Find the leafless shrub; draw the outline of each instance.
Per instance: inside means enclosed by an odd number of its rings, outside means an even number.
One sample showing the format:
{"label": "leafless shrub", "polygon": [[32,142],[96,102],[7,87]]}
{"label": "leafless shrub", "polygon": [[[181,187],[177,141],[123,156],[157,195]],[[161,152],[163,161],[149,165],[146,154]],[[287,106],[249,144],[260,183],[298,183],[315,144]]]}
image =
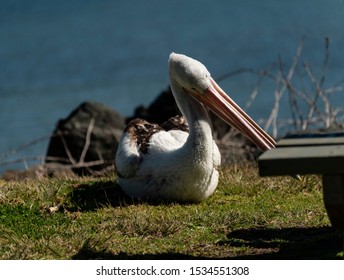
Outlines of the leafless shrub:
{"label": "leafless shrub", "polygon": [[[260,121],[266,131],[271,131],[272,136],[275,138],[281,137],[281,130],[287,127],[288,130],[305,131],[316,128],[329,129],[331,128],[344,129],[344,108],[335,106],[331,102],[330,98],[332,94],[344,93],[344,84],[326,87],[325,82],[327,76],[330,53],[330,42],[329,38],[325,38],[325,52],[323,60],[320,78],[317,78],[310,64],[306,61],[302,61],[302,52],[304,47],[305,39],[303,37],[295,53],[292,62],[289,68],[285,70],[285,64],[280,56],[272,69],[264,70],[257,70],[253,68],[242,68],[224,75],[217,79],[219,81],[244,73],[251,73],[257,76],[258,78],[246,107],[252,106],[253,102],[259,94],[259,87],[263,80],[269,79],[273,81],[274,87],[273,93],[274,99],[274,104],[267,119]],[[285,119],[280,116],[280,109],[283,95],[288,95],[290,113],[292,117]],[[306,89],[312,88],[311,92]]]}

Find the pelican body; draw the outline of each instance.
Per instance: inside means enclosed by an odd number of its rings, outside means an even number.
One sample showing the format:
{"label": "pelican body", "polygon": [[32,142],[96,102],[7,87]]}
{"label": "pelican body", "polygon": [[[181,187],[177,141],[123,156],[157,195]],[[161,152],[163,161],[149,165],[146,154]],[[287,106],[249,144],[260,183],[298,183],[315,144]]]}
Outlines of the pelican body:
{"label": "pelican body", "polygon": [[129,196],[142,199],[187,202],[200,202],[214,193],[218,183],[221,160],[220,152],[213,138],[211,124],[206,107],[211,110],[226,122],[240,131],[249,138],[264,151],[275,147],[275,141],[251,119],[219,86],[211,77],[210,73],[203,64],[196,60],[181,54],[171,53],[168,61],[170,84],[175,100],[184,118],[171,119],[167,124],[161,126],[149,123],[141,119],[136,119],[130,122],[124,131],[118,146],[116,157],[116,168],[119,184],[125,193]]}

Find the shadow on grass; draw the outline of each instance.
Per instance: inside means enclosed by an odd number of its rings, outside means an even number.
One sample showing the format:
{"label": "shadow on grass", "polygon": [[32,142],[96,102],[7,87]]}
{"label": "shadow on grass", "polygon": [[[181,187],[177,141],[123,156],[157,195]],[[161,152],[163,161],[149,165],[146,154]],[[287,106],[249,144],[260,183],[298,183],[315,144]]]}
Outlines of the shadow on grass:
{"label": "shadow on grass", "polygon": [[260,250],[266,253],[255,255],[255,254],[238,256],[237,259],[276,259],[285,260],[290,259],[295,260],[310,259],[308,260],[320,259],[340,259],[339,253],[343,251],[343,233],[331,227],[295,228],[270,229],[264,228],[244,229],[231,232],[228,236],[228,240],[219,243],[222,245],[240,248],[252,248],[253,252],[259,253]]}
{"label": "shadow on grass", "polygon": [[70,194],[70,198],[71,206],[67,207],[69,211],[93,211],[106,206],[118,207],[121,206],[126,206],[134,203],[134,201],[130,198],[124,194],[119,185],[112,182],[98,182],[91,185],[87,184],[77,185]]}
{"label": "shadow on grass", "polygon": [[79,252],[72,257],[72,259],[77,260],[169,260],[204,259],[209,259],[207,258],[197,257],[189,255],[177,253],[170,253],[152,254],[146,253],[148,254],[137,254],[131,255],[124,252],[121,252],[117,254],[113,254],[104,250],[100,251],[96,251],[88,246],[84,246]]}
{"label": "shadow on grass", "polygon": [[[100,251],[96,250],[86,242],[79,252],[73,256],[73,259],[145,259],[158,260],[177,259],[241,259],[262,260],[266,259],[275,260],[304,260],[343,259],[338,255],[343,249],[343,238],[342,233],[330,227],[323,227],[319,228],[296,228],[274,229],[254,228],[234,231],[228,235],[228,239],[218,242],[214,247],[214,255],[222,255],[215,258],[205,255],[199,256],[169,252],[158,254],[137,254],[131,255],[124,252],[113,254],[105,249]],[[234,250],[239,248],[243,250]]]}
{"label": "shadow on grass", "polygon": [[[111,182],[100,182],[89,184],[83,184],[76,186],[70,194],[70,199],[71,205],[63,207],[69,211],[94,211],[100,208],[109,206],[112,207],[123,207],[134,204],[164,205],[174,204],[176,202],[170,201],[151,201],[148,199],[134,199],[128,196],[124,193],[119,185],[115,183],[110,181]],[[180,204],[189,205],[186,201],[185,203],[177,203]]]}

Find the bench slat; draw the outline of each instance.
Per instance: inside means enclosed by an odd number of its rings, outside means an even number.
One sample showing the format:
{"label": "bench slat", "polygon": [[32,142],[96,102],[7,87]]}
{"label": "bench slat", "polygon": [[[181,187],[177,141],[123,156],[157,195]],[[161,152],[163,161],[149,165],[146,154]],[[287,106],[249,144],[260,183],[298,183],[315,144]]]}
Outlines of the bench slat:
{"label": "bench slat", "polygon": [[319,146],[296,146],[277,148],[268,151],[261,155],[258,161],[260,176],[281,175],[310,174],[344,174],[344,145],[321,145]]}
{"label": "bench slat", "polygon": [[333,137],[329,138],[325,137],[319,137],[317,138],[292,138],[288,139],[288,138],[280,140],[277,144],[277,147],[296,146],[307,146],[326,145],[340,145],[340,144],[344,145],[344,137]]}

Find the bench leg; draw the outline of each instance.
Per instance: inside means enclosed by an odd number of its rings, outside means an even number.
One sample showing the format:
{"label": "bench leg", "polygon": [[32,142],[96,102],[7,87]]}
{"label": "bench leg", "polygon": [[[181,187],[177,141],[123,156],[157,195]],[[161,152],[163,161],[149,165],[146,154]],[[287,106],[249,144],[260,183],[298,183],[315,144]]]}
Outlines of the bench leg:
{"label": "bench leg", "polygon": [[333,227],[344,230],[344,175],[323,175],[323,187],[324,203],[330,220]]}

